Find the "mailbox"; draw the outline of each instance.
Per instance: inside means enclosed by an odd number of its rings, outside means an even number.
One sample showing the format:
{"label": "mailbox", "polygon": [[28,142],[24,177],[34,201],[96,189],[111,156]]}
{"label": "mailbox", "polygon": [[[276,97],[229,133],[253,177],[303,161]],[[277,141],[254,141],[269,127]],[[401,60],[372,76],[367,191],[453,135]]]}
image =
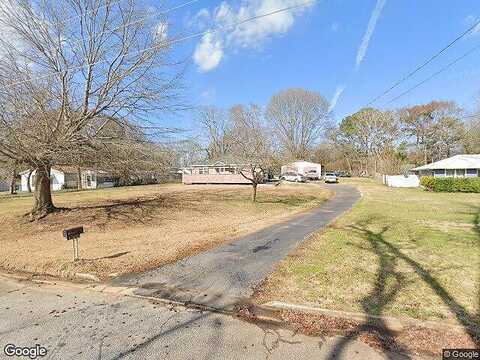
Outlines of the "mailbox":
{"label": "mailbox", "polygon": [[80,237],[80,234],[84,233],[83,225],[79,227],[77,227],[63,230],[63,237],[67,239],[65,240],[69,240],[76,239]]}
{"label": "mailbox", "polygon": [[80,236],[84,231],[83,226],[79,226],[81,227],[77,227],[63,230],[63,237],[67,240],[72,240],[73,246],[73,253],[74,253],[73,257],[74,261],[80,260],[79,259],[79,244],[78,244]]}

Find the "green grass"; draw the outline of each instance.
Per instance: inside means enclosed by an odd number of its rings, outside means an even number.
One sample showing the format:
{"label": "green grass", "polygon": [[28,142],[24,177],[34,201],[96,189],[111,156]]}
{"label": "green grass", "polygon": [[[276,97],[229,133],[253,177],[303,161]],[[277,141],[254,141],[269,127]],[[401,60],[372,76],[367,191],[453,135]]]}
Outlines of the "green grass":
{"label": "green grass", "polygon": [[298,303],[307,303],[326,308],[350,311],[358,311],[378,315],[406,316],[421,319],[452,320],[463,325],[480,324],[480,290],[480,194],[442,193],[432,193],[417,189],[399,189],[389,188],[369,180],[347,180],[358,186],[363,196],[353,209],[322,234],[316,234],[297,251],[285,260],[265,283],[258,296],[260,301],[280,300]]}

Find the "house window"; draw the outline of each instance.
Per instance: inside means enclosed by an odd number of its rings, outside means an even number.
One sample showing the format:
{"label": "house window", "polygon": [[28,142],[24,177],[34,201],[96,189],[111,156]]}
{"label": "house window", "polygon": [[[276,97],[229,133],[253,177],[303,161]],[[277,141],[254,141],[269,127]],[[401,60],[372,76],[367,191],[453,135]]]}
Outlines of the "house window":
{"label": "house window", "polygon": [[449,177],[454,177],[455,175],[455,170],[453,169],[447,169],[446,172],[446,176]]}
{"label": "house window", "polygon": [[87,175],[86,177],[87,187],[91,187],[92,183],[92,180],[90,175]]}
{"label": "house window", "polygon": [[206,174],[208,174],[208,169],[206,168],[199,168],[198,171],[200,172],[197,172],[201,175]]}
{"label": "house window", "polygon": [[456,177],[465,177],[465,169],[456,169]]}
{"label": "house window", "polygon": [[[443,169],[435,169],[434,172],[434,177],[444,177],[445,175],[445,170]],[[448,169],[447,171],[447,177],[448,175]]]}
{"label": "house window", "polygon": [[478,175],[478,170],[476,169],[467,169],[466,172],[466,176],[469,177],[477,177]]}

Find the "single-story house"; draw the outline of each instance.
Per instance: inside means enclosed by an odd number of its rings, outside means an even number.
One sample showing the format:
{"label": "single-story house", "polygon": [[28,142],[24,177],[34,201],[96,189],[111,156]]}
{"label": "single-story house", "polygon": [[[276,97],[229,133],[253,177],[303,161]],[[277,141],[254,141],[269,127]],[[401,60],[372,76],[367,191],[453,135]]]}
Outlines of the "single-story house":
{"label": "single-story house", "polygon": [[411,171],[420,176],[449,177],[480,177],[480,154],[473,154],[469,155],[458,155],[445,159],[422,166],[414,168]]}
{"label": "single-story house", "polygon": [[300,160],[285,165],[281,167],[281,174],[284,174],[288,172],[294,172],[298,174],[301,174],[305,176],[309,175],[309,177],[316,177],[320,178],[322,174],[322,169],[321,164]]}
{"label": "single-story house", "polygon": [[192,165],[181,169],[182,177],[182,182],[185,184],[252,184],[239,172],[247,166],[245,165],[233,164],[229,164],[219,161],[210,165]]}
{"label": "single-story house", "polygon": [[[63,189],[78,189],[78,168],[67,166],[59,166],[51,168],[50,176],[51,178],[51,190],[56,191]],[[117,179],[115,178],[105,171],[93,169],[81,169],[80,174],[82,186],[82,189],[91,189],[111,187],[115,185]],[[30,181],[31,190],[33,191],[35,187],[35,180],[36,170],[31,171],[27,170],[20,173],[21,179],[21,191],[28,191],[28,181]]]}

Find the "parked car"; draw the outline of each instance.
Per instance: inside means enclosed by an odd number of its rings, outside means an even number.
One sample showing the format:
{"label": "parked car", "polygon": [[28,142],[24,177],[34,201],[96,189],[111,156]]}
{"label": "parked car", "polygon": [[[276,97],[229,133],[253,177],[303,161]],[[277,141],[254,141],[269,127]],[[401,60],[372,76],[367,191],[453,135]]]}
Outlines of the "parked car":
{"label": "parked car", "polygon": [[338,183],[338,178],[335,173],[326,173],[324,177],[325,184],[326,183]]}
{"label": "parked car", "polygon": [[351,177],[350,173],[346,171],[336,171],[335,174],[338,177]]}
{"label": "parked car", "polygon": [[305,182],[306,180],[306,178],[301,174],[299,174],[291,172],[287,172],[282,175],[280,179],[282,180],[294,182]]}
{"label": "parked car", "polygon": [[310,170],[305,173],[305,177],[310,180],[318,180],[320,176],[316,169],[312,169],[314,170]]}

